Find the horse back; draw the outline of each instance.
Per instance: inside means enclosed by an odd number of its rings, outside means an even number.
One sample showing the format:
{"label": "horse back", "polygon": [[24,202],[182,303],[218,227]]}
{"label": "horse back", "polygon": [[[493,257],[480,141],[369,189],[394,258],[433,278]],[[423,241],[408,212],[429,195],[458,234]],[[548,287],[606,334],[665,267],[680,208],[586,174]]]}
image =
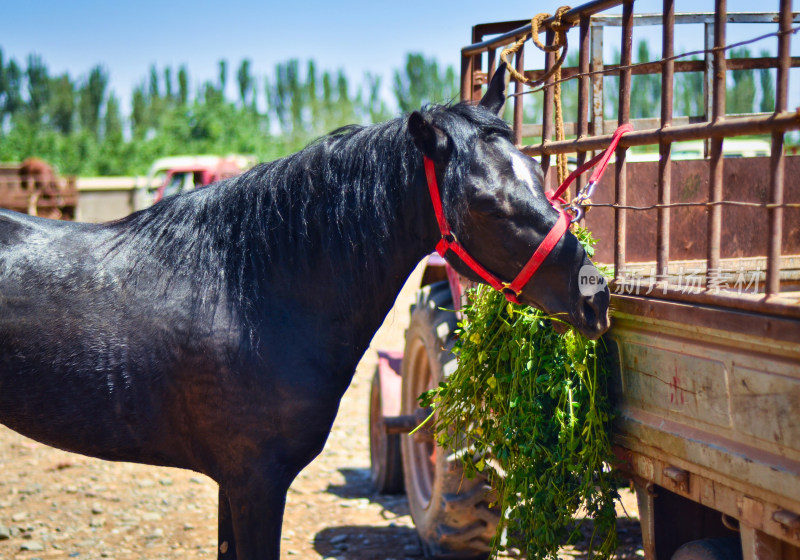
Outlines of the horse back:
{"label": "horse back", "polygon": [[176,342],[184,326],[179,306],[153,301],[144,288],[150,279],[146,274],[129,286],[130,275],[125,272],[131,257],[123,252],[108,256],[112,233],[103,226],[48,220],[0,209],[0,422],[30,437],[61,448],[110,459],[143,459],[147,462],[170,463],[165,459],[143,457],[143,441],[150,440],[163,416],[165,387],[175,375],[173,371],[186,349]]}

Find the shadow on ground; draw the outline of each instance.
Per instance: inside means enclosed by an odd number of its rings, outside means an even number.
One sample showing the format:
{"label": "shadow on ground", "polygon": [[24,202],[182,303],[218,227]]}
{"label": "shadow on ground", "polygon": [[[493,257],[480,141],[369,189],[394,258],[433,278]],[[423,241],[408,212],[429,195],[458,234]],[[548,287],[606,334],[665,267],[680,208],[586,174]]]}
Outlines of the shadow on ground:
{"label": "shadow on ground", "polygon": [[331,557],[344,560],[401,560],[422,558],[423,554],[414,529],[406,527],[344,526],[324,529],[315,535],[314,547],[317,552],[324,557]]}
{"label": "shadow on ground", "polygon": [[376,493],[370,479],[370,470],[366,468],[339,468],[340,473],[345,477],[345,484],[329,484],[327,492],[345,499],[366,499],[372,503],[379,504],[383,509],[383,518],[390,519],[386,516],[390,514],[392,518],[409,515],[407,499],[404,494],[392,495]]}
{"label": "shadow on ground", "polygon": [[[314,547],[322,556],[352,560],[377,560],[421,558],[422,552],[414,529],[404,526],[377,527],[371,526],[345,526],[325,529],[315,536]],[[369,468],[339,468],[345,480],[344,484],[330,484],[326,491],[343,499],[378,504],[383,508],[382,516],[388,520],[409,515],[406,495],[377,495],[372,487]],[[641,558],[641,531],[638,518],[621,516],[616,520],[619,545],[616,560],[637,560]],[[587,559],[595,523],[586,519],[581,526],[582,540],[574,545],[562,550],[564,558]]]}

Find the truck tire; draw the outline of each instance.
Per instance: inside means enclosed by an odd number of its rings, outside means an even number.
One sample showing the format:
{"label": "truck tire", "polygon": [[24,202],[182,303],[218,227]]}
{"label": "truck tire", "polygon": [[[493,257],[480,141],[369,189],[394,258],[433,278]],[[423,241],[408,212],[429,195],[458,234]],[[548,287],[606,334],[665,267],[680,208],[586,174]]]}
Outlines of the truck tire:
{"label": "truck tire", "polygon": [[702,539],[689,542],[681,546],[672,556],[671,560],[741,560],[743,556],[741,544],[739,537],[723,537],[721,538],[714,538]]}
{"label": "truck tire", "polygon": [[[401,440],[404,479],[410,511],[427,557],[442,558],[486,558],[491,549],[491,543],[499,518],[499,511],[489,508],[493,491],[484,476],[468,479],[463,476],[463,469],[452,450],[446,450],[436,446],[430,433],[422,430],[413,436],[404,435]],[[437,386],[454,369],[455,358],[452,352],[456,315],[440,308],[452,309],[452,297],[447,282],[440,282],[424,288],[418,294],[417,303],[413,306],[402,365],[403,376],[401,414],[414,414],[419,407],[417,397],[424,391]]]}
{"label": "truck tire", "polygon": [[371,479],[376,492],[380,494],[403,494],[404,486],[402,468],[400,434],[386,434],[382,420],[381,391],[380,376],[376,367],[372,382],[370,394],[369,424],[371,471]]}

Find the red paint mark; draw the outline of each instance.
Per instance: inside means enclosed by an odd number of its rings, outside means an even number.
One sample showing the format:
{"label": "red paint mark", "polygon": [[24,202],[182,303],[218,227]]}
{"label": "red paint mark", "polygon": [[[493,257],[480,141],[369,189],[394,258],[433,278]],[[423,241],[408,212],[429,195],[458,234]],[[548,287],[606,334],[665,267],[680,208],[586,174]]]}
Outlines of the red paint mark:
{"label": "red paint mark", "polygon": [[675,367],[676,372],[671,381],[669,385],[671,389],[670,402],[672,404],[677,404],[678,402],[682,405],[685,404],[685,399],[683,390],[680,387],[680,380],[677,374],[677,364]]}

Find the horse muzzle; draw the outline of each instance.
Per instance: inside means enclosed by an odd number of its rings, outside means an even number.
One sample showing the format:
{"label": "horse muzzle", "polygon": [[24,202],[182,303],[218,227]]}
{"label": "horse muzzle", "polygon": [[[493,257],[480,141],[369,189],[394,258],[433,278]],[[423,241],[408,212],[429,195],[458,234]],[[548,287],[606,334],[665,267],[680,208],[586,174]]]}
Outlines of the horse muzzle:
{"label": "horse muzzle", "polygon": [[576,329],[589,339],[595,340],[604,334],[610,327],[609,305],[610,301],[610,292],[607,286],[603,285],[601,289],[589,294],[582,294],[579,298],[573,318],[571,322]]}

